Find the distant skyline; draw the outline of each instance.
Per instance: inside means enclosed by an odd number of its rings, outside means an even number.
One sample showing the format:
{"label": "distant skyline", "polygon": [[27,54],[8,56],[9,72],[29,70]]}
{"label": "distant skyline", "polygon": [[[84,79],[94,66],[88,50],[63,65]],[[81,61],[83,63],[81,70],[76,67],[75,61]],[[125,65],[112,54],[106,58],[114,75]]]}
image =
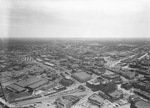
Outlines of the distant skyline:
{"label": "distant skyline", "polygon": [[[18,38],[25,37],[30,38],[28,37],[35,38],[96,38],[149,38],[150,36],[150,7],[149,9],[150,4],[149,0],[92,0],[6,0],[7,3],[3,9],[7,10],[3,15],[7,16],[7,20],[1,16],[1,18],[5,19],[7,33],[1,37],[5,38],[6,37],[11,38],[15,37]],[[0,25],[1,27],[2,29],[2,25]]]}

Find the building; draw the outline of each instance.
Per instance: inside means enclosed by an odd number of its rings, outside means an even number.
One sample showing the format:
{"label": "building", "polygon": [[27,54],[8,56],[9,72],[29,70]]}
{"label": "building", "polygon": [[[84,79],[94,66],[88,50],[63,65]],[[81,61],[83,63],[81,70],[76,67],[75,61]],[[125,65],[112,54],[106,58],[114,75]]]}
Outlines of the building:
{"label": "building", "polygon": [[86,86],[92,90],[93,91],[98,91],[100,88],[100,83],[99,82],[87,81],[86,84]]}
{"label": "building", "polygon": [[106,68],[101,67],[96,68],[98,69],[91,69],[91,70],[94,74],[99,75],[104,74],[106,70],[104,69]]}
{"label": "building", "polygon": [[116,85],[114,82],[110,81],[107,82],[103,81],[105,82],[100,82],[100,90],[104,92],[105,93],[112,92],[110,91],[115,91],[117,86]]}
{"label": "building", "polygon": [[101,107],[104,101],[104,98],[95,93],[91,95],[88,99],[89,102],[100,107]]}
{"label": "building", "polygon": [[147,86],[146,84],[140,81],[138,81],[131,84],[134,86],[132,87],[143,90],[145,91]]}
{"label": "building", "polygon": [[58,86],[53,88],[55,89],[53,90],[60,91],[68,89],[64,86]]}
{"label": "building", "polygon": [[33,90],[44,85],[48,83],[48,80],[42,80],[38,82],[30,85],[28,87],[32,89]]}
{"label": "building", "polygon": [[141,89],[137,89],[133,91],[135,92],[133,93],[135,93],[144,98],[148,100],[150,100],[150,94],[147,92],[139,90]]}
{"label": "building", "polygon": [[115,101],[121,98],[123,98],[123,96],[122,92],[121,92],[117,90],[113,91],[106,94],[109,96],[110,101],[114,102]]}
{"label": "building", "polygon": [[61,80],[59,83],[64,86],[69,86],[73,84],[75,82],[73,80],[64,78],[62,79]]}
{"label": "building", "polygon": [[117,84],[118,84],[122,83],[122,79],[121,79],[120,75],[116,74],[113,74],[109,75],[103,74],[102,77],[112,81],[116,83]]}
{"label": "building", "polygon": [[139,101],[132,101],[131,103],[131,107],[129,108],[150,108],[150,103],[146,101],[142,100],[137,100]]}
{"label": "building", "polygon": [[93,82],[95,81],[88,81],[86,82],[86,86],[92,90],[92,91],[96,91],[100,90],[104,92],[105,93],[112,91],[115,91],[117,86],[116,85],[113,81],[108,81],[110,80],[104,79],[99,77],[97,81]]}
{"label": "building", "polygon": [[131,85],[128,81],[128,83],[125,83],[121,84],[121,87],[127,90],[131,89],[132,87],[132,83]]}
{"label": "building", "polygon": [[120,71],[121,75],[125,77],[126,78],[131,79],[135,78],[136,74],[135,72],[129,71]]}
{"label": "building", "polygon": [[120,75],[116,74],[112,74],[106,75],[108,74],[104,74],[101,76],[107,79],[112,80],[118,78],[120,78]]}
{"label": "building", "polygon": [[57,87],[57,83],[53,81],[49,81],[49,82],[46,86],[42,87],[42,90],[47,90],[55,87],[56,85]]}
{"label": "building", "polygon": [[29,86],[30,85],[38,82],[42,80],[43,79],[35,77],[32,77],[28,78],[24,80],[19,81],[15,83],[17,85],[24,88],[25,87]]}
{"label": "building", "polygon": [[99,96],[103,97],[103,98],[108,100],[109,98],[109,96],[104,93],[105,92],[99,91],[98,94]]}
{"label": "building", "polygon": [[83,83],[91,79],[91,75],[85,72],[75,72],[77,73],[72,73],[72,75],[71,76],[78,81],[82,83]]}
{"label": "building", "polygon": [[80,100],[79,97],[71,95],[66,95],[68,96],[63,96],[57,99],[56,99],[55,103],[57,107],[58,108],[71,108],[71,106],[78,102]]}
{"label": "building", "polygon": [[5,87],[11,91],[16,92],[14,93],[19,93],[25,91],[26,89],[22,87],[15,84],[12,84]]}

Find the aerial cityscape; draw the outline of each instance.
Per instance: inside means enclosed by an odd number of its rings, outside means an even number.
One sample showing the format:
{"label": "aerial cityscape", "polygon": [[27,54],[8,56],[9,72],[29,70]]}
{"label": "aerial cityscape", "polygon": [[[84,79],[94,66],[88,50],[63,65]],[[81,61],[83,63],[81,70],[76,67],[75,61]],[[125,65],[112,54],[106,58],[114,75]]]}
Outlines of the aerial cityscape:
{"label": "aerial cityscape", "polygon": [[0,108],[150,108],[150,0],[0,0]]}
{"label": "aerial cityscape", "polygon": [[36,39],[11,39],[3,40],[1,45],[0,54],[0,83],[1,87],[0,92],[0,106],[3,108],[150,108],[150,40],[134,39],[118,39],[114,40],[108,39],[97,39],[93,40],[83,39],[52,39],[48,38],[44,39]]}

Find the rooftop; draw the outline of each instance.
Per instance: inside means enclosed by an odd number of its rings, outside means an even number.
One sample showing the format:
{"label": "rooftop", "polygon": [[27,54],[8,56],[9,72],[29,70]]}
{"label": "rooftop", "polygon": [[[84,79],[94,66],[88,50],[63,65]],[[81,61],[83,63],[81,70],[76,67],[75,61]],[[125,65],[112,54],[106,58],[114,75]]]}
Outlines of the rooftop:
{"label": "rooftop", "polygon": [[42,80],[29,86],[30,88],[34,89],[39,87],[47,83],[49,81],[47,80]]}
{"label": "rooftop", "polygon": [[91,77],[91,75],[85,72],[76,72],[78,73],[73,73],[72,76],[73,77],[77,79],[81,82],[83,82],[88,81]]}
{"label": "rooftop", "polygon": [[108,93],[108,95],[114,98],[119,98],[122,94],[120,91],[116,90],[115,91]]}
{"label": "rooftop", "polygon": [[21,81],[14,83],[17,85],[22,86],[20,87],[25,87],[37,82],[41,80],[40,78],[35,77],[31,77],[24,80],[21,80]]}
{"label": "rooftop", "polygon": [[91,95],[88,99],[92,101],[96,101],[94,102],[101,104],[104,102],[104,98],[100,97],[98,94],[95,93]]}
{"label": "rooftop", "polygon": [[136,101],[135,106],[138,108],[150,108],[150,103],[149,103],[145,101],[142,100],[137,102]]}
{"label": "rooftop", "polygon": [[82,79],[92,76],[88,74],[89,73],[83,72],[78,72],[73,74],[77,75],[76,76],[84,78]]}
{"label": "rooftop", "polygon": [[12,84],[7,86],[8,88],[14,90],[12,91],[16,91],[20,92],[25,90],[25,88],[23,88],[15,84]]}

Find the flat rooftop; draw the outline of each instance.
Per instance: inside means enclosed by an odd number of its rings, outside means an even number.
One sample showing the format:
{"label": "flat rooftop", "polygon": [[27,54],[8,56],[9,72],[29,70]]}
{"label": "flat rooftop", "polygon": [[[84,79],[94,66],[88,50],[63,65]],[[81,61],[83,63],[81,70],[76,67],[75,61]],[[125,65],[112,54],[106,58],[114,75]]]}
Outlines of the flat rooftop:
{"label": "flat rooftop", "polygon": [[41,81],[41,79],[36,77],[31,77],[24,80],[21,80],[21,81],[14,83],[17,85],[22,86],[20,87],[25,87],[35,83]]}
{"label": "flat rooftop", "polygon": [[108,95],[114,98],[119,98],[122,94],[120,91],[116,90],[115,91],[108,93]]}
{"label": "flat rooftop", "polygon": [[29,86],[27,86],[33,89],[35,89],[47,83],[49,81],[47,80],[42,80]]}
{"label": "flat rooftop", "polygon": [[91,77],[91,75],[85,72],[76,72],[78,73],[73,73],[74,75],[82,79],[87,79],[85,78]]}
{"label": "flat rooftop", "polygon": [[103,98],[97,94],[95,93],[91,95],[88,99],[100,104],[102,104],[104,102],[104,98]]}
{"label": "flat rooftop", "polygon": [[72,76],[73,77],[77,79],[77,80],[81,82],[85,82],[89,80],[90,78],[91,80],[91,75],[85,72],[76,72],[78,73],[73,73]]}

